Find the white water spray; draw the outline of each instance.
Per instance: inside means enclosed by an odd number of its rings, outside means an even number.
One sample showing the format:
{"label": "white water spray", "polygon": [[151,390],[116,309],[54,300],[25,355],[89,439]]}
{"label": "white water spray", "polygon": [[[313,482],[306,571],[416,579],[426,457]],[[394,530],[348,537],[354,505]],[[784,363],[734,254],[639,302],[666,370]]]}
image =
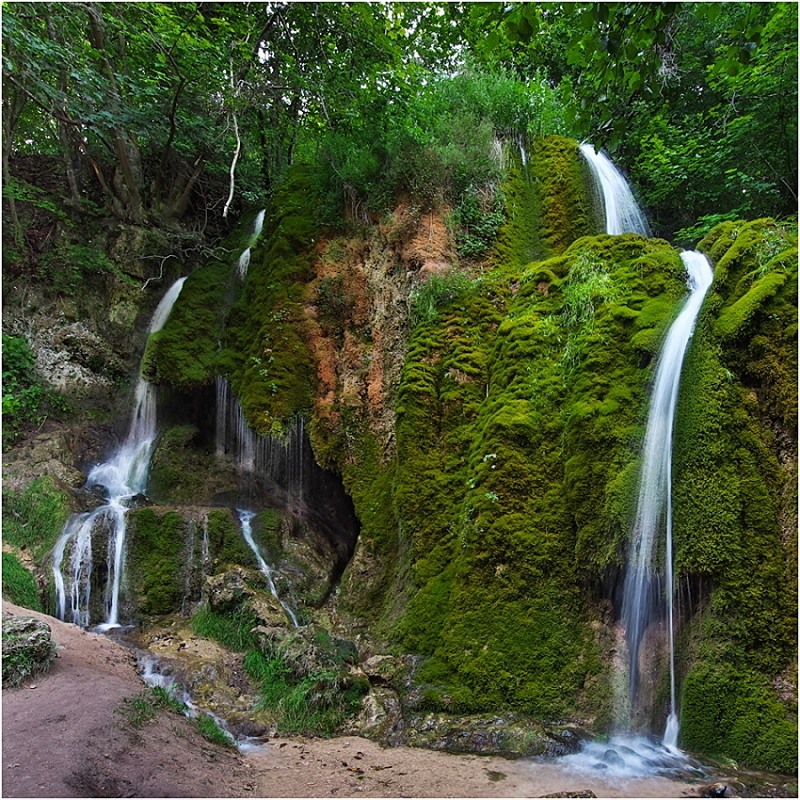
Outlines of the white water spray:
{"label": "white water spray", "polygon": [[604,153],[597,153],[591,144],[581,144],[580,150],[587,162],[602,196],[605,213],[606,233],[615,235],[628,232],[650,237],[651,233],[646,220],[635,200],[626,180]]}
{"label": "white water spray", "polygon": [[279,597],[273,576],[274,572],[263,557],[258,546],[253,537],[251,521],[256,516],[254,511],[236,509],[239,516],[241,529],[243,537],[253,553],[259,565],[260,570],[266,578],[270,591],[290,618],[295,628],[300,626],[296,616],[289,606]]}
{"label": "white water spray", "polygon": [[705,256],[696,252],[685,252],[680,255],[688,273],[689,296],[682,310],[671,326],[660,355],[649,410],[642,455],[636,514],[631,536],[628,563],[623,592],[622,619],[625,627],[630,671],[629,686],[631,701],[634,697],[639,681],[639,650],[646,628],[655,617],[657,607],[660,603],[659,569],[655,562],[659,536],[663,531],[665,546],[664,588],[666,597],[669,644],[671,697],[670,710],[664,741],[664,745],[676,747],[678,728],[675,681],[672,552],[672,519],[671,480],[673,423],[683,361],[704,298],[713,280],[713,272]]}
{"label": "white water spray", "polygon": [[246,277],[249,265],[251,254],[251,250],[258,238],[263,227],[263,223],[265,214],[265,210],[261,210],[255,218],[250,238],[245,249],[240,256],[237,265],[237,274],[241,281]]}
{"label": "white water spray", "polygon": [[[119,626],[119,598],[124,565],[127,500],[145,491],[153,444],[156,436],[156,397],[154,388],[140,377],[135,390],[135,403],[129,430],[124,443],[107,462],[97,465],[89,472],[86,487],[103,486],[108,501],[90,513],[74,515],[66,524],[54,550],[53,571],[57,597],[57,616],[67,620],[67,586],[70,594],[70,621],[85,627],[89,625],[90,578],[92,567],[91,539],[96,526],[102,523],[110,531],[108,549],[109,579],[106,586],[106,621],[98,628],[105,630]],[[186,279],[181,277],[167,292],[158,305],[150,322],[149,333],[153,333],[163,328]],[[62,566],[67,546],[72,541],[68,580],[62,572]]]}

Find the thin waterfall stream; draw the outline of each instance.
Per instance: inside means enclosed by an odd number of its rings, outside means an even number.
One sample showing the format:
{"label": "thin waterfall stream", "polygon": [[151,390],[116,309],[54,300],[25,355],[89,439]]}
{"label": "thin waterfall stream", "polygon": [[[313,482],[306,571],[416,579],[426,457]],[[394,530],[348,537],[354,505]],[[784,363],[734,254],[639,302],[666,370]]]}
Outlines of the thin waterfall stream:
{"label": "thin waterfall stream", "polygon": [[[676,774],[700,769],[700,765],[687,758],[677,747],[679,727],[675,677],[671,475],[674,419],[683,362],[703,300],[713,280],[712,268],[707,258],[699,252],[687,251],[680,254],[687,272],[688,298],[669,329],[659,357],[648,411],[638,484],[637,507],[632,527],[623,591],[621,617],[627,649],[627,688],[623,698],[618,698],[617,718],[622,730],[607,741],[586,743],[579,753],[563,758],[564,767],[578,771],[608,769],[608,773],[624,777],[657,773]],[[670,677],[670,702],[664,735],[658,740],[634,733],[633,712],[641,682],[639,662],[647,629],[656,622],[666,627]],[[650,237],[650,229],[623,175],[603,153],[597,153],[592,145],[583,144],[579,147],[589,167],[604,208],[606,233],[614,235],[630,232]],[[664,562],[661,568],[655,563],[660,543],[664,549]]]}
{"label": "thin waterfall stream", "polygon": [[690,294],[683,308],[671,326],[659,357],[647,420],[640,472],[636,515],[631,534],[628,563],[623,590],[622,616],[628,648],[630,701],[635,698],[639,680],[639,654],[645,630],[656,617],[661,603],[658,566],[654,563],[661,533],[666,547],[663,588],[667,607],[666,622],[668,631],[670,662],[670,709],[664,740],[667,746],[677,746],[678,725],[675,680],[672,551],[672,445],[675,411],[684,357],[704,298],[712,282],[713,273],[707,258],[701,253],[689,251],[680,254],[687,271]]}
{"label": "thin waterfall stream", "polygon": [[240,255],[237,264],[237,274],[240,280],[245,280],[249,266],[251,254],[251,250],[258,238],[262,230],[266,210],[262,209],[255,218],[249,240],[247,245]]}
{"label": "thin waterfall stream", "polygon": [[298,619],[293,611],[279,596],[274,579],[274,571],[265,560],[260,549],[254,539],[252,529],[252,519],[257,515],[253,511],[237,509],[243,537],[256,558],[260,570],[265,577],[270,591],[275,598],[290,618],[295,628],[299,627]]}
{"label": "thin waterfall stream", "polygon": [[[93,564],[92,553],[92,535],[101,523],[109,531],[107,560],[109,573],[104,600],[107,618],[98,628],[104,631],[119,626],[119,603],[125,553],[126,513],[130,499],[144,492],[157,429],[156,394],[153,386],[140,377],[136,386],[134,408],[126,439],[107,461],[92,468],[86,482],[86,488],[103,487],[107,502],[90,512],[73,515],[67,522],[54,549],[53,570],[56,593],[57,617],[85,627],[90,626],[91,576]],[[181,278],[167,291],[155,310],[148,331],[151,335],[163,327],[182,289],[186,278]],[[67,569],[63,562],[70,542],[72,546]],[[67,592],[70,599],[68,616]]]}

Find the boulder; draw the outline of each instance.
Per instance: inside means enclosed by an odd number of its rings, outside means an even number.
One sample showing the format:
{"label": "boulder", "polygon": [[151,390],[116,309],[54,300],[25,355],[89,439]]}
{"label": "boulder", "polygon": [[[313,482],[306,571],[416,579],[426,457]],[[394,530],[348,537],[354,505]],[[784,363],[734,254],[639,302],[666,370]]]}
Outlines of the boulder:
{"label": "boulder", "polygon": [[18,617],[7,614],[2,619],[2,683],[4,687],[18,686],[32,677],[47,671],[56,655],[56,646],[51,637],[51,629],[45,622],[31,617]]}

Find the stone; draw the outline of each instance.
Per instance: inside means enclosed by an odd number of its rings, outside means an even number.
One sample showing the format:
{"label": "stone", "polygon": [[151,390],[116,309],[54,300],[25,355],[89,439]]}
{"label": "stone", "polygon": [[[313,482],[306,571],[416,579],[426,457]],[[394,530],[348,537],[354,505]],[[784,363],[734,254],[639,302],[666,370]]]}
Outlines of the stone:
{"label": "stone", "polygon": [[56,655],[56,646],[51,637],[51,629],[45,622],[31,617],[17,617],[9,614],[3,616],[2,627],[2,686],[17,686],[30,677],[47,671]]}
{"label": "stone", "polygon": [[698,797],[727,797],[728,785],[722,782],[717,782],[709,785],[699,787],[698,792]]}
{"label": "stone", "polygon": [[574,791],[557,792],[540,796],[542,798],[596,798],[597,796],[590,790],[578,790]]}
{"label": "stone", "polygon": [[603,757],[603,761],[607,764],[611,766],[623,766],[625,762],[623,758],[613,749],[609,748],[604,752]]}
{"label": "stone", "polygon": [[390,655],[374,655],[365,660],[361,666],[364,672],[372,684],[381,685],[388,685],[403,667],[402,663],[396,658]]}

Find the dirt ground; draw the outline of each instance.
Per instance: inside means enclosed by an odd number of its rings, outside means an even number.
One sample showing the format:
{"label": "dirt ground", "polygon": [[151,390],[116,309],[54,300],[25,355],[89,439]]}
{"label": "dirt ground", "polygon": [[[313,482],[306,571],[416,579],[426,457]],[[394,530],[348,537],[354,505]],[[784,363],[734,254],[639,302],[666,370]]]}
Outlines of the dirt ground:
{"label": "dirt ground", "polygon": [[166,712],[136,728],[121,711],[124,699],[134,697],[146,687],[136,673],[132,652],[120,644],[49,617],[3,602],[3,612],[42,618],[50,625],[60,653],[50,672],[16,689],[3,691],[2,718],[2,797],[527,797],[539,797],[551,793],[590,790],[598,797],[665,797],[696,796],[696,787],[657,778],[615,786],[594,775],[591,779],[566,775],[557,764],[435,752],[410,748],[386,748],[356,736],[331,739],[276,738],[244,755],[208,744],[185,719]]}

